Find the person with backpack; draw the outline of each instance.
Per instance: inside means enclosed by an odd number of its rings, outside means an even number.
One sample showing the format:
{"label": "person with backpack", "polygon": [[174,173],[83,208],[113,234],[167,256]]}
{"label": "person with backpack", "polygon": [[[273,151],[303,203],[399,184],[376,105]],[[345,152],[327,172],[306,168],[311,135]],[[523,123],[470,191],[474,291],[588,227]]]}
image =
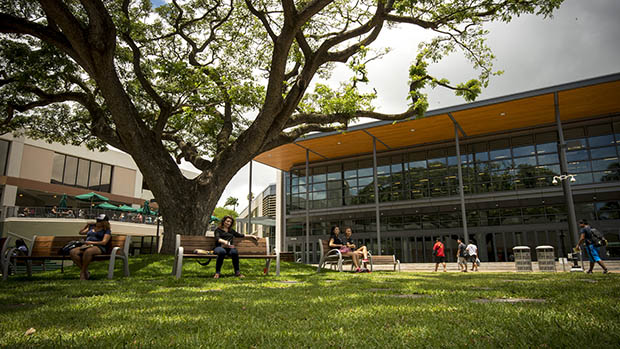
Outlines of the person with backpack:
{"label": "person with backpack", "polygon": [[440,263],[443,264],[443,271],[445,272],[447,271],[446,267],[445,256],[445,249],[444,245],[439,237],[436,237],[436,242],[433,247],[433,254],[435,261],[435,272],[437,272],[438,267]]}
{"label": "person with backpack", "polygon": [[605,274],[609,273],[608,269],[599,256],[598,247],[600,247],[596,245],[603,245],[600,241],[604,240],[597,231],[589,226],[587,220],[583,219],[579,221],[580,231],[580,238],[574,250],[580,250],[580,246],[583,242],[585,246],[586,253],[590,262],[589,270],[587,272],[588,274],[592,274],[595,263],[598,263],[603,269],[603,273]]}

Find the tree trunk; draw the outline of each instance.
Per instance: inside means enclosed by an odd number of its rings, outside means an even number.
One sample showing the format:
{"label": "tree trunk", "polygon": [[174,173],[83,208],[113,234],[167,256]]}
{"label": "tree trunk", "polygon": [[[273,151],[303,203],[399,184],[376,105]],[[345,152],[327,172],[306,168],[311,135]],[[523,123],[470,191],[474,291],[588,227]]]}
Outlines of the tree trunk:
{"label": "tree trunk", "polygon": [[204,235],[208,227],[211,216],[219,199],[231,178],[237,172],[239,168],[228,168],[223,174],[207,176],[208,180],[187,179],[181,174],[175,175],[165,174],[166,181],[152,180],[152,174],[144,174],[145,178],[157,201],[163,218],[164,231],[163,242],[161,252],[167,254],[175,253],[175,240],[176,234],[187,235]]}

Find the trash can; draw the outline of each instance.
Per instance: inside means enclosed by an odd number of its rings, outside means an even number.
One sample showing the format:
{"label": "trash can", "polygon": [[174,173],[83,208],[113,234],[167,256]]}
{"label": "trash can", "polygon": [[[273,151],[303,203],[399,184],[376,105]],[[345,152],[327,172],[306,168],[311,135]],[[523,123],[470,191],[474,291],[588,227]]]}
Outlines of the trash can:
{"label": "trash can", "polygon": [[538,261],[539,271],[544,272],[556,272],[556,268],[554,250],[554,246],[544,245],[536,247],[536,252]]}
{"label": "trash can", "polygon": [[517,272],[532,272],[532,265],[531,258],[530,247],[526,246],[514,246],[513,251],[515,260],[515,264]]}

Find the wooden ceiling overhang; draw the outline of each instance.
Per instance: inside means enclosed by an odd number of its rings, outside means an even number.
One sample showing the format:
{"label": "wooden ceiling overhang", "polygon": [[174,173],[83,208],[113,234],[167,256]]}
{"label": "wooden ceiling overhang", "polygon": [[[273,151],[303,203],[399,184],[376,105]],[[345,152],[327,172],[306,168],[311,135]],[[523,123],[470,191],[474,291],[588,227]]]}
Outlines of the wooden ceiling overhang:
{"label": "wooden ceiling overhang", "polygon": [[343,132],[336,132],[312,134],[258,155],[254,160],[272,167],[286,171],[297,165],[305,164],[307,149],[310,162],[348,158],[373,152],[373,137],[377,140],[377,152],[411,147],[429,143],[453,140],[455,136],[454,122],[458,123],[466,137],[470,137],[533,127],[555,123],[555,107],[554,94],[558,95],[559,112],[562,122],[620,113],[620,73],[556,86],[427,112],[426,117],[420,119],[395,122],[376,122],[354,126]]}

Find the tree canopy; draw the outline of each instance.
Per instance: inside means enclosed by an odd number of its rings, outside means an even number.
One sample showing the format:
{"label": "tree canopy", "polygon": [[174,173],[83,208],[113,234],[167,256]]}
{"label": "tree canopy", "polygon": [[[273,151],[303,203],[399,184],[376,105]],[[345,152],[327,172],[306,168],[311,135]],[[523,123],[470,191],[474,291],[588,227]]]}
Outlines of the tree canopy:
{"label": "tree canopy", "polygon": [[[485,42],[484,22],[509,20],[522,14],[550,16],[563,0],[260,0],[175,0],[154,9],[149,0],[14,0],[0,3],[0,107],[0,132],[20,132],[30,137],[103,149],[108,144],[132,155],[161,206],[167,228],[194,230],[209,223],[201,216],[209,216],[227,183],[237,170],[258,154],[316,131],[342,130],[359,117],[394,121],[423,116],[428,104],[423,88],[440,86],[451,89],[468,101],[473,100],[497,72],[493,68],[494,56]],[[373,50],[372,45],[385,29],[397,25],[434,32],[437,37],[422,43],[407,72],[409,79],[408,108],[397,114],[376,113],[372,102],[376,94],[360,92],[360,85],[369,83],[366,63],[389,53]],[[470,80],[454,83],[443,77],[430,75],[428,66],[459,50],[480,74]],[[351,71],[350,78],[336,87],[311,83],[318,77],[328,77],[336,64],[347,64]],[[183,178],[175,162],[188,161],[203,172],[193,180]],[[189,211],[196,218],[190,227],[186,216]],[[182,197],[195,204],[182,206],[179,201]]]}

